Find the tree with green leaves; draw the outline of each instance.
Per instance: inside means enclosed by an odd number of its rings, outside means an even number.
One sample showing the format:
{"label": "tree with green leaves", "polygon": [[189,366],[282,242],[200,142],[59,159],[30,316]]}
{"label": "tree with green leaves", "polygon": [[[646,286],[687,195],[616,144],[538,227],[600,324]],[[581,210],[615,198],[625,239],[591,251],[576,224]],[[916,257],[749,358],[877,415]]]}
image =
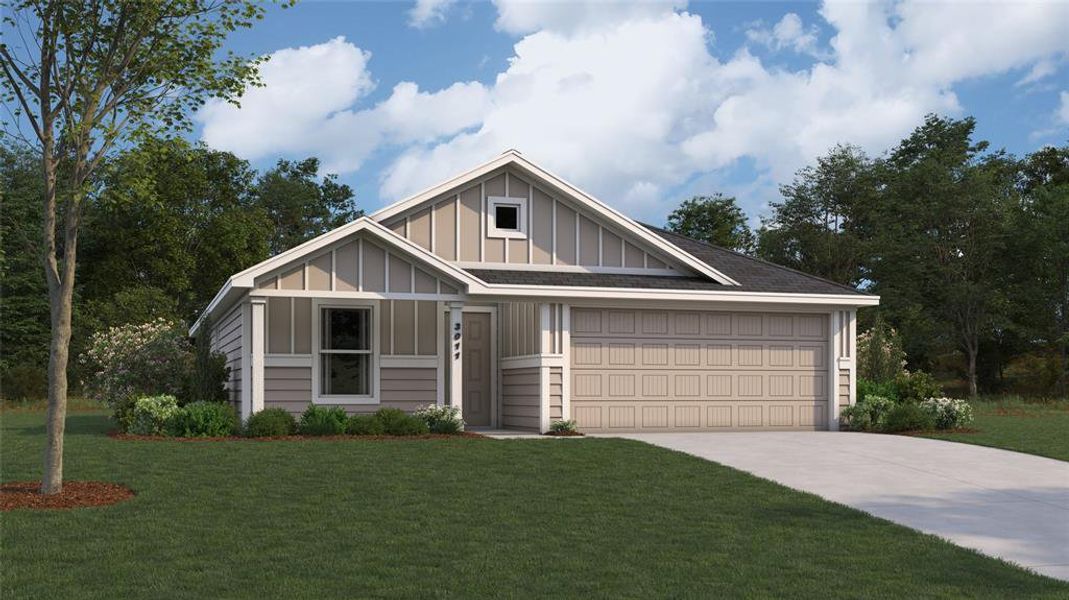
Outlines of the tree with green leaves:
{"label": "tree with green leaves", "polygon": [[259,204],[266,212],[274,227],[274,233],[270,241],[271,254],[282,252],[351,221],[363,215],[363,211],[357,209],[352,189],[347,185],[338,183],[336,175],[328,174],[321,178],[319,174],[319,161],[315,157],[299,161],[279,160],[274,168],[261,175],[256,184],[255,192]]}
{"label": "tree with green leaves", "polygon": [[[988,142],[972,140],[976,122],[971,118],[958,120],[931,115],[908,137],[900,143],[878,167],[881,187],[879,203],[873,218],[873,256],[869,269],[876,293],[881,295],[881,311],[902,329],[910,331],[906,342],[922,340],[928,351],[940,347],[957,348],[964,354],[970,395],[977,395],[977,362],[982,342],[997,327],[1004,324],[1006,305],[1007,242],[1011,233],[1009,223],[1016,198],[1014,184],[1016,164],[1001,153],[988,153]],[[907,346],[915,361],[920,348]]]}
{"label": "tree with green leaves", "polygon": [[[160,132],[191,129],[189,114],[211,97],[235,101],[249,85],[257,83],[258,60],[220,52],[229,32],[250,27],[265,11],[260,3],[217,0],[21,0],[8,7],[3,20],[13,34],[0,43],[0,83],[17,125],[30,129],[31,134],[14,133],[39,154],[43,192],[41,255],[49,294],[51,336],[49,352],[48,400],[42,493],[55,494],[63,490],[63,437],[68,386],[67,373],[79,235],[85,200],[98,191],[95,177],[98,167],[121,145]],[[14,40],[34,40],[30,43],[12,44]]]}
{"label": "tree with green leaves", "polygon": [[718,192],[711,196],[696,196],[686,200],[668,216],[666,229],[691,238],[702,240],[715,245],[748,254],[753,252],[755,241],[754,235],[748,225],[746,215],[739,207],[734,197],[724,195]]}
{"label": "tree with green leaves", "polygon": [[818,158],[816,165],[806,167],[797,172],[793,181],[780,187],[783,201],[772,204],[772,215],[764,221],[759,232],[758,255],[767,260],[848,285],[857,286],[864,279],[865,249],[864,216],[873,204],[877,190],[873,163],[860,148],[839,144],[826,155]]}

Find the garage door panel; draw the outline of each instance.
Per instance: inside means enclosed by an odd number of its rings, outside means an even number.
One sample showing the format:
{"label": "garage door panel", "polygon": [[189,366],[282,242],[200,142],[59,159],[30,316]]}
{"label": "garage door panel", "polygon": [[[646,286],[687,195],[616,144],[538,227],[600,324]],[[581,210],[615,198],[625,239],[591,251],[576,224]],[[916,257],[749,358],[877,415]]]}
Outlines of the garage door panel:
{"label": "garage door panel", "polygon": [[825,427],[827,332],[826,315],[640,310],[575,308],[578,319],[572,333],[571,373],[572,411],[579,427],[587,430],[746,429],[752,428],[809,429]]}

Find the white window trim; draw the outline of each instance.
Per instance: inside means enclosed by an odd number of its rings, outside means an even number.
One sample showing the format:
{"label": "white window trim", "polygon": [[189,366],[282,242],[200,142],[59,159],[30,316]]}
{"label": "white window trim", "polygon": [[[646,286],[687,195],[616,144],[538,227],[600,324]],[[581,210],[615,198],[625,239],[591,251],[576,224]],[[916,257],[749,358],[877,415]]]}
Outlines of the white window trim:
{"label": "white window trim", "polygon": [[[527,215],[528,211],[528,199],[524,197],[513,197],[491,196],[487,199],[486,225],[488,238],[523,239],[528,239]],[[514,206],[518,208],[518,229],[498,229],[496,225],[496,206]]]}
{"label": "white window trim", "polygon": [[[312,403],[328,405],[376,405],[380,403],[380,376],[379,367],[381,350],[380,346],[380,315],[379,302],[359,299],[333,299],[313,299],[312,346]],[[321,317],[323,308],[370,308],[371,326],[370,340],[371,350],[371,366],[370,395],[321,395],[320,385],[321,379]]]}

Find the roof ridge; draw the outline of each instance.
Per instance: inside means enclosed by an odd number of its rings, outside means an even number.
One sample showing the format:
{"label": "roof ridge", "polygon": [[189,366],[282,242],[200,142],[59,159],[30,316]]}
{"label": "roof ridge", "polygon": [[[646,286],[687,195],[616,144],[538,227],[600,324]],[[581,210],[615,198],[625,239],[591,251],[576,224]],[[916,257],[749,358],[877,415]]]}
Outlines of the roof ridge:
{"label": "roof ridge", "polygon": [[819,281],[840,287],[858,294],[871,295],[869,292],[865,292],[851,286],[822,277],[756,257],[747,255],[737,251],[713,244],[707,241],[694,238],[640,221],[639,224],[659,234],[665,234],[683,239],[700,244],[719,251],[730,253],[742,258],[757,262],[779,269],[794,273]]}

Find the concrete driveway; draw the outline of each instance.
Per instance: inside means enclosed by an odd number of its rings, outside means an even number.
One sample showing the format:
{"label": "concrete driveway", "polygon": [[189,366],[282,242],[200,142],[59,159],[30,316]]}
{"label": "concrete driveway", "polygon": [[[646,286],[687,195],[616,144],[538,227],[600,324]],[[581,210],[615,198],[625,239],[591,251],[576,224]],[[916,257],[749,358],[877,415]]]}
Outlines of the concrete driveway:
{"label": "concrete driveway", "polygon": [[918,530],[941,536],[959,545],[1010,561],[1052,577],[1069,581],[1069,463],[1041,457],[972,445],[901,436],[837,432],[729,432],[721,433],[643,433],[614,435],[696,455],[834,501]]}

